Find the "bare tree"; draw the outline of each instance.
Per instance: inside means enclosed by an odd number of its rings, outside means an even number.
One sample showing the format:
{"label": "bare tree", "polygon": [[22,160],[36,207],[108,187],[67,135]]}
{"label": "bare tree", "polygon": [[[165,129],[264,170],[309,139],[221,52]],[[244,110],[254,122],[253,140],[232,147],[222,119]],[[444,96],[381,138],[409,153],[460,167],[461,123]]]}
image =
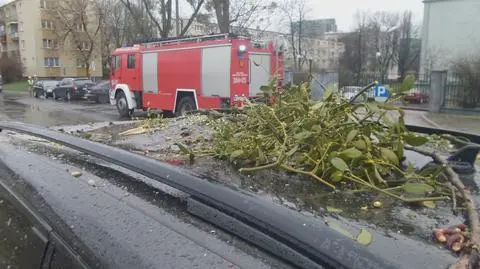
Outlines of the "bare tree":
{"label": "bare tree", "polygon": [[383,12],[376,12],[370,17],[369,26],[371,34],[371,37],[374,43],[377,70],[376,70],[382,80],[386,79],[389,69],[397,62],[400,36],[400,17],[397,13]]}
{"label": "bare tree", "polygon": [[76,50],[75,54],[82,62],[86,69],[86,74],[88,77],[88,72],[90,68],[90,62],[95,52],[101,50],[101,30],[104,21],[103,18],[104,15],[102,10],[98,3],[90,0],[63,0],[57,2],[55,8],[56,16],[59,21],[57,24],[58,30],[56,32],[59,37],[60,44],[65,47],[65,45],[71,45],[71,48]]}
{"label": "bare tree", "polygon": [[[142,9],[146,14],[148,19],[158,31],[159,35],[162,37],[168,37],[174,28],[172,24],[172,19],[173,7],[172,0],[140,0]],[[185,35],[199,13],[205,1],[206,0],[187,0],[193,10],[186,24],[181,29],[179,36],[183,36]],[[137,24],[146,18],[138,17],[138,13],[137,9],[138,5],[134,0],[120,0],[134,18],[139,18],[135,20]]]}
{"label": "bare tree", "polygon": [[421,45],[420,39],[417,38],[419,33],[419,27],[415,27],[412,22],[412,11],[405,11],[402,15],[400,27],[400,41],[398,55],[398,70],[401,81],[405,78],[407,72],[413,72],[417,73],[419,68],[420,49]]}
{"label": "bare tree", "polygon": [[246,32],[247,29],[252,27],[259,28],[267,28],[269,25],[268,19],[277,8],[277,3],[273,1],[243,0],[208,0],[205,6],[208,14],[213,14],[217,23],[219,31],[222,33],[237,32]]}
{"label": "bare tree", "polygon": [[8,82],[17,81],[21,79],[23,74],[24,68],[21,60],[20,59],[20,55],[16,52],[12,52],[8,53],[3,51],[0,56],[0,75],[4,82]]}
{"label": "bare tree", "polygon": [[230,0],[211,0],[211,5],[215,11],[216,18],[218,27],[221,33],[226,33],[230,32]]}
{"label": "bare tree", "polygon": [[289,29],[289,34],[290,44],[292,49],[292,53],[295,69],[301,69],[306,60],[306,52],[303,45],[304,39],[305,38],[303,33],[304,29],[304,23],[306,19],[307,12],[306,1],[304,0],[284,0],[280,5],[280,7],[282,14],[285,18]]}
{"label": "bare tree", "polygon": [[348,84],[358,85],[362,83],[361,78],[363,73],[369,71],[369,66],[375,64],[369,62],[369,55],[371,54],[370,33],[368,22],[370,14],[358,11],[355,15],[355,21],[356,25],[354,31],[345,34],[340,37],[339,41],[345,44],[345,52],[340,58],[340,83],[343,85],[350,85]]}

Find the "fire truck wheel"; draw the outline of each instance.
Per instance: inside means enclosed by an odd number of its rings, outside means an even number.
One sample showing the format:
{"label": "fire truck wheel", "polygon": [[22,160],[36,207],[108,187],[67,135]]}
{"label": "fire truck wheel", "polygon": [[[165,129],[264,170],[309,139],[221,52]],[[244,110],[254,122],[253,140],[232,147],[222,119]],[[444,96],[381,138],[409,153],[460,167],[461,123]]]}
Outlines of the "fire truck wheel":
{"label": "fire truck wheel", "polygon": [[119,92],[116,96],[116,106],[120,116],[123,117],[129,117],[132,111],[134,110],[129,110],[127,100],[125,95],[123,92]]}
{"label": "fire truck wheel", "polygon": [[192,97],[186,96],[179,101],[177,107],[176,106],[175,116],[179,117],[180,116],[185,116],[188,112],[196,109],[195,102]]}

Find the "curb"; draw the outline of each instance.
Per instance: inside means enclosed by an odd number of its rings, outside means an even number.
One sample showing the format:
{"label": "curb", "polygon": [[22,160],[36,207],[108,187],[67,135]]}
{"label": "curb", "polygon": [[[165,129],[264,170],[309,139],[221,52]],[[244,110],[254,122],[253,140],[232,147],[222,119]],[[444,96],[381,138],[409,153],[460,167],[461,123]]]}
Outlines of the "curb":
{"label": "curb", "polygon": [[422,113],[420,116],[422,117],[422,119],[434,127],[440,129],[444,128],[443,127],[435,122],[433,120],[429,119],[427,115]]}
{"label": "curb", "polygon": [[426,112],[430,110],[427,108],[419,108],[415,107],[401,106],[397,106],[400,108],[404,110],[409,110],[420,111],[424,111]]}

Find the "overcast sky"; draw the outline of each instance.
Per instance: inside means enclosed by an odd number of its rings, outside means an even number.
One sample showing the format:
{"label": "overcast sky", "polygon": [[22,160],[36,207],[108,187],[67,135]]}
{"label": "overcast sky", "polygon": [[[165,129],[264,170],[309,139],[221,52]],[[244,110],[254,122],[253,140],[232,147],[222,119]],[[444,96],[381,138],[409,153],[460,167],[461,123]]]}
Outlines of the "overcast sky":
{"label": "overcast sky", "polygon": [[[335,18],[340,31],[347,31],[351,30],[354,20],[354,15],[357,10],[384,11],[393,11],[397,12],[405,10],[410,10],[414,13],[414,18],[417,23],[421,23],[423,12],[423,5],[422,0],[307,0],[308,4],[311,9],[308,14],[309,19],[330,18]],[[12,0],[0,0],[0,3],[10,2]],[[257,0],[260,1],[268,1],[266,0]],[[186,0],[181,0],[182,2]]]}
{"label": "overcast sky", "polygon": [[308,14],[310,18],[335,18],[340,31],[349,31],[354,22],[353,17],[357,10],[384,11],[397,11],[410,10],[413,12],[416,22],[420,23],[423,16],[423,4],[422,0],[308,0],[309,4],[312,8],[312,11]]}

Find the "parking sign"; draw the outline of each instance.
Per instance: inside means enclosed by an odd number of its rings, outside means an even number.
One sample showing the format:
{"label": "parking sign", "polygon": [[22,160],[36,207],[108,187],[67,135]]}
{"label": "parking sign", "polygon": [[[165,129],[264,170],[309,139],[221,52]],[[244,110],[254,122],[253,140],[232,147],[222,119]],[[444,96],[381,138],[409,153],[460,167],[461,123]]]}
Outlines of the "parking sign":
{"label": "parking sign", "polygon": [[389,96],[389,92],[385,85],[377,85],[377,87],[375,89],[375,97],[387,97]]}
{"label": "parking sign", "polygon": [[380,84],[376,86],[374,91],[375,101],[380,102],[384,102],[388,99],[389,95],[389,91],[386,87],[385,85]]}

